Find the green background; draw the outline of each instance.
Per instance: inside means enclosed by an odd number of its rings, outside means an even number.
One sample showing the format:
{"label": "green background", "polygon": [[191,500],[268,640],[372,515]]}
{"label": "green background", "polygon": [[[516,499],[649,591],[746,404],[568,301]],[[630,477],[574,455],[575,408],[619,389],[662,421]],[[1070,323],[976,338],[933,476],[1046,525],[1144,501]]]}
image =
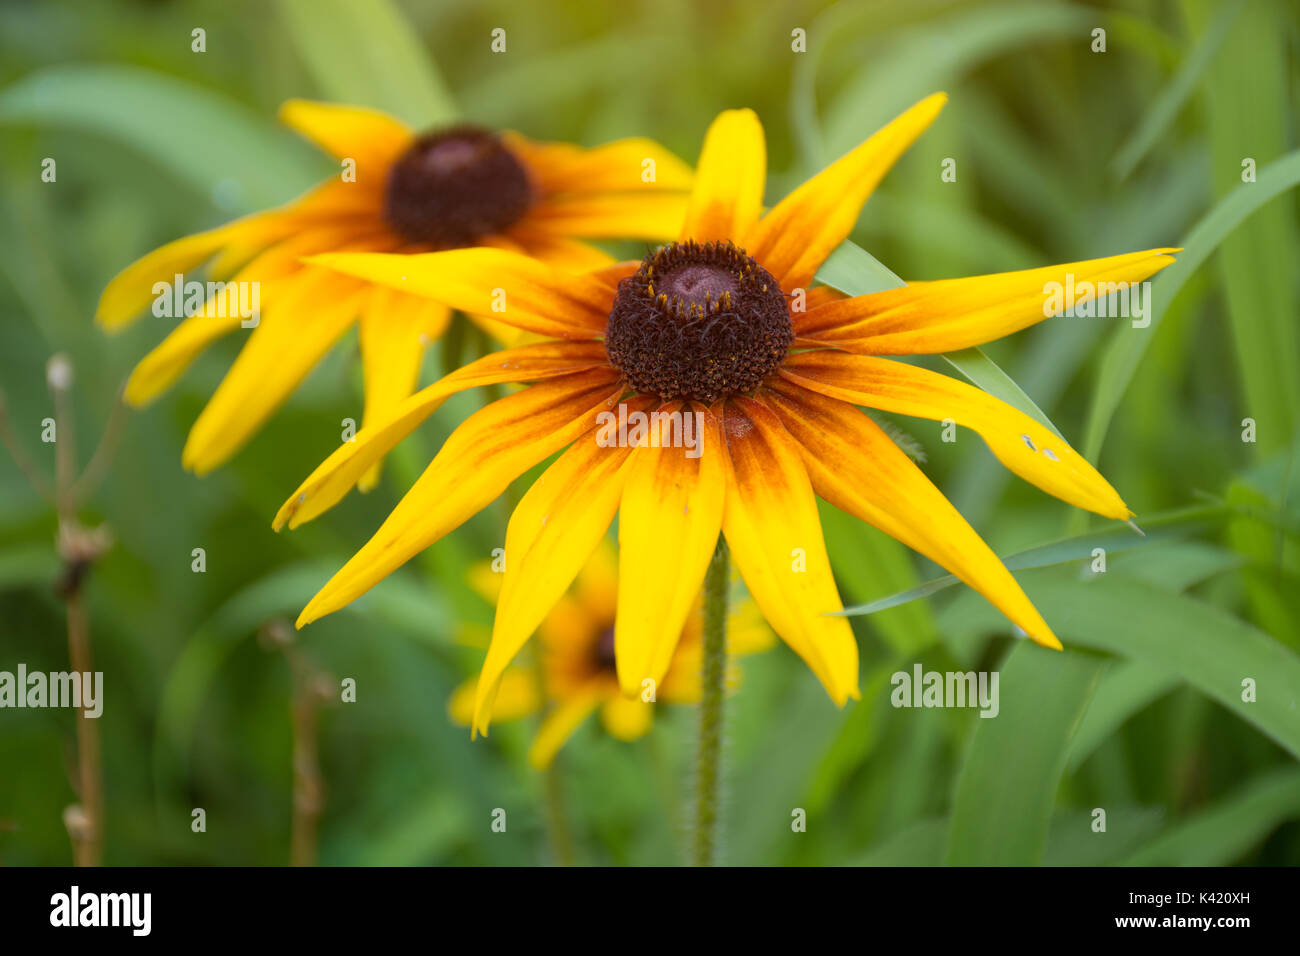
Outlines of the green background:
{"label": "green background", "polygon": [[[914,280],[1013,270],[1173,244],[1187,249],[1154,283],[1156,316],[1145,331],[1113,319],[1056,319],[955,361],[982,384],[998,384],[1001,368],[1126,498],[1148,535],[1074,511],[1006,473],[972,432],[943,444],[937,422],[896,421],[928,454],[927,471],[1013,569],[1069,650],[1055,655],[1013,639],[1007,622],[964,586],[910,591],[943,573],[863,524],[825,508],[825,532],[845,602],[883,608],[854,620],[862,651],[862,701],[837,711],[809,671],[784,647],[745,662],[743,688],[728,702],[724,860],[733,863],[1279,864],[1300,862],[1300,482],[1295,459],[1300,397],[1296,5],[1278,2],[956,3],[435,2],[49,2],[0,6],[0,379],[13,429],[29,455],[52,468],[39,423],[53,412],[43,368],[55,351],[72,358],[78,458],[89,458],[131,365],[164,334],[152,317],[111,339],[91,324],[97,294],[120,267],[165,241],[292,197],[332,167],[274,120],[279,102],[297,95],[380,106],[423,126],[454,116],[590,146],[623,135],[652,135],[692,162],[708,122],[723,107],[753,106],[768,131],[770,203],[920,97],[943,88],[952,102],[870,200],[853,239],[896,274]],[[337,443],[341,419],[360,416],[359,358],[353,333],[233,463],[200,481],[179,468],[184,435],[233,356],[234,337],[209,352],[160,402],[131,415],[107,478],[81,513],[117,538],[86,584],[97,669],[105,672],[106,863],[281,864],[289,859],[294,681],[287,658],[257,635],[288,619],[373,530],[456,422],[485,399],[477,392],[451,402],[397,451],[379,489],[292,533],[272,534],[269,520],[286,494]],[[307,670],[357,680],[357,702],[322,707],[317,734],[326,799],[318,830],[318,861],[329,864],[678,863],[689,797],[693,713],[663,707],[651,738],[623,745],[587,723],[545,778],[524,762],[532,726],[500,725],[477,743],[446,719],[446,698],[482,659],[468,637],[490,625],[491,609],[466,587],[465,570],[499,545],[508,511],[503,499],[351,607],[302,631],[294,649]],[[0,457],[0,670],[68,668],[63,606],[55,595],[54,515],[5,454]],[[74,720],[69,710],[0,710],[0,863],[68,864],[72,857],[61,813],[73,801]],[[1002,714],[890,708],[890,674],[919,662],[928,670],[999,669]],[[427,357],[425,382],[482,344],[455,330]],[[835,263],[837,282],[878,288],[877,263],[848,249]],[[1106,573],[1090,573],[1093,547],[1108,549]],[[190,831],[191,808],[207,810],[207,833]],[[40,181],[42,158],[57,159],[57,183]],[[490,30],[506,29],[507,52],[491,53]],[[206,549],[207,573],[190,571],[194,547]],[[807,811],[807,833],[791,832],[793,809]],[[505,835],[489,826],[496,807],[509,814]],[[945,157],[956,159],[957,182],[939,179]],[[193,28],[206,30],[206,53],[191,52]],[[1092,832],[1093,808],[1106,809],[1107,832]],[[791,52],[793,29],[806,30],[807,52]],[[1257,681],[1257,700],[1242,702],[1242,679]],[[1242,419],[1255,420],[1257,441],[1242,441]]]}

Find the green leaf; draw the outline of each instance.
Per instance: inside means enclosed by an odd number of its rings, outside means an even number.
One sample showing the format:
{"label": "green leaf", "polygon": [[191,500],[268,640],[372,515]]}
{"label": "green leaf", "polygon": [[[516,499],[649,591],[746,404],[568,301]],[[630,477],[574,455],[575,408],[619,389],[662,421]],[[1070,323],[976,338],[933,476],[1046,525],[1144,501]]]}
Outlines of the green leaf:
{"label": "green leaf", "polygon": [[1284,769],[1253,780],[1243,785],[1231,796],[1216,803],[1185,822],[1165,832],[1124,861],[1127,866],[1222,866],[1234,863],[1283,823],[1300,817],[1300,770]]}
{"label": "green leaf", "polygon": [[979,719],[957,786],[946,862],[951,865],[1037,865],[1044,854],[1057,789],[1067,759],[1068,747],[1107,664],[1106,660],[1073,652],[1056,653],[1020,643],[1000,669],[999,712],[995,718]]}
{"label": "green leaf", "polygon": [[[1087,647],[1138,662],[1178,678],[1219,704],[1300,758],[1300,658],[1278,641],[1209,603],[1113,573],[1082,579],[1051,568],[1023,574],[1020,583],[1066,645]],[[942,610],[939,623],[948,631],[1006,628],[996,611],[967,591]],[[1255,681],[1256,700],[1242,701],[1244,679]]]}
{"label": "green leaf", "polygon": [[1150,299],[1150,324],[1145,328],[1120,327],[1104,357],[1089,412],[1082,453],[1089,460],[1096,461],[1112,418],[1167,309],[1193,272],[1216,250],[1226,237],[1253,213],[1278,195],[1300,184],[1300,150],[1296,150],[1258,171],[1256,183],[1243,183],[1221,201],[1193,227],[1182,242],[1183,248],[1175,263],[1162,271],[1153,282]]}
{"label": "green leaf", "polygon": [[1112,171],[1118,179],[1126,179],[1137,165],[1166,130],[1186,102],[1214,58],[1241,11],[1243,0],[1231,0],[1222,5],[1191,53],[1181,62],[1175,75],[1151,103],[1137,127],[1117,152],[1111,164]]}
{"label": "green leaf", "polygon": [[431,57],[420,44],[416,30],[391,0],[279,0],[278,5],[292,40],[323,96],[333,101],[371,107],[387,111],[418,129],[449,123],[458,113]]}
{"label": "green leaf", "polygon": [[276,205],[304,191],[317,180],[310,147],[226,97],[167,75],[137,68],[99,65],[54,66],[31,74],[0,92],[0,124],[28,124],[67,127],[104,136],[129,145],[211,198],[215,205],[231,212]]}

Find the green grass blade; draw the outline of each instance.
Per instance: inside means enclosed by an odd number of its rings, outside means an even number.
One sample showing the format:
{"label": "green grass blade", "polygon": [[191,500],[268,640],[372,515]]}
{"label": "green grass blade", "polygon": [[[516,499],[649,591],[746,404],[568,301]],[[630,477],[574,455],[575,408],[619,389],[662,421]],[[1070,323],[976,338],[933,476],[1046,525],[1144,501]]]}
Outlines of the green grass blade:
{"label": "green grass blade", "polygon": [[1071,652],[1056,653],[1026,644],[1018,645],[1000,669],[1000,711],[995,718],[979,719],[957,786],[946,862],[951,865],[1035,865],[1042,861],[1057,791],[1070,744],[1107,663],[1103,659]]}
{"label": "green grass blade", "polygon": [[419,129],[446,123],[456,118],[456,108],[431,57],[420,42],[416,29],[390,0],[369,0],[363,4],[348,0],[279,0],[279,8],[291,39],[324,97],[334,101],[372,107],[387,111]]}
{"label": "green grass blade", "polygon": [[[1047,567],[1090,558],[1094,548],[1104,548],[1108,556],[1125,551],[1154,545],[1158,542],[1176,539],[1195,532],[1226,516],[1228,511],[1221,505],[1209,505],[1158,514],[1144,520],[1145,537],[1139,536],[1126,526],[1114,526],[1101,531],[1073,536],[1006,556],[1000,560],[1012,571]],[[889,595],[868,603],[846,607],[835,615],[854,616],[871,614],[927,597],[960,583],[954,575],[943,575],[912,588]]]}
{"label": "green grass blade", "polygon": [[[1110,573],[1082,580],[1059,569],[1041,569],[1021,576],[1027,593],[1066,645],[1091,648],[1145,664],[1177,677],[1252,726],[1299,758],[1300,754],[1300,656],[1276,640],[1206,601],[1170,592],[1149,583]],[[962,594],[939,614],[944,631],[1006,629],[997,612],[972,593]],[[1243,683],[1247,678],[1255,682],[1255,701],[1243,701]]]}
{"label": "green grass blade", "polygon": [[1233,864],[1284,822],[1300,818],[1300,770],[1284,769],[1248,782],[1229,798],[1218,802],[1186,822],[1169,829],[1124,861],[1127,866],[1221,866]]}
{"label": "green grass blade", "polygon": [[1096,460],[1115,412],[1167,309],[1192,274],[1217,249],[1227,236],[1252,214],[1278,195],[1300,184],[1300,150],[1295,150],[1258,171],[1257,182],[1240,184],[1197,223],[1182,242],[1183,249],[1175,263],[1161,272],[1152,285],[1149,327],[1143,328],[1121,326],[1103,358],[1085,429],[1082,453],[1090,462]]}
{"label": "green grass blade", "polygon": [[1244,0],[1232,0],[1223,4],[1189,56],[1182,62],[1174,76],[1151,104],[1138,126],[1117,152],[1111,164],[1112,171],[1118,179],[1125,180],[1167,129],[1187,101],[1222,45],[1225,38],[1240,13]]}

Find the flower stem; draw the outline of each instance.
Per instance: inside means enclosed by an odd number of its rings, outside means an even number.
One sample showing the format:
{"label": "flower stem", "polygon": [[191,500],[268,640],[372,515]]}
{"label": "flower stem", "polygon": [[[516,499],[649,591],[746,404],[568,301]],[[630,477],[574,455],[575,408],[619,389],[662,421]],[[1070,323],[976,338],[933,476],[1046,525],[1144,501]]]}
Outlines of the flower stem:
{"label": "flower stem", "polygon": [[712,866],[716,861],[720,797],[720,773],[726,664],[726,632],[728,573],[728,550],[724,539],[720,535],[705,577],[703,599],[702,665],[698,747],[696,766],[696,800],[691,862],[697,866]]}

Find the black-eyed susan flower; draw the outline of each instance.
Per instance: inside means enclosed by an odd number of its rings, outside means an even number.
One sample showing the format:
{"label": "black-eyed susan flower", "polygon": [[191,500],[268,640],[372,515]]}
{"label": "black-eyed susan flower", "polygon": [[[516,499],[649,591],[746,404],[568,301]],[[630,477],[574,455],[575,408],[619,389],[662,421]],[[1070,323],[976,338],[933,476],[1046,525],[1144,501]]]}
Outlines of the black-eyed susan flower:
{"label": "black-eyed susan flower", "polygon": [[[107,286],[100,300],[96,320],[111,332],[129,325],[164,294],[185,301],[189,294],[162,287],[207,262],[211,278],[230,282],[181,323],[135,369],[126,387],[126,399],[137,406],[148,402],[173,383],[209,344],[242,327],[252,329],[239,355],[192,428],[183,452],[183,465],[201,475],[223,464],[251,438],[340,337],[359,319],[365,398],[363,422],[380,420],[414,389],[424,349],[446,328],[451,313],[446,304],[376,286],[301,261],[304,256],[335,250],[411,254],[462,247],[489,247],[531,256],[572,269],[590,269],[613,260],[580,238],[671,238],[680,230],[691,173],[687,166],[651,140],[627,138],[592,150],[461,125],[418,135],[392,117],[375,110],[294,100],[280,110],[283,121],[341,162],[340,174],[290,204],[169,243],[130,265]],[[483,318],[491,331],[509,329]],[[362,482],[374,483],[376,468]],[[258,306],[250,321],[249,302]]]}
{"label": "black-eyed susan flower", "polygon": [[[489,381],[531,382],[530,387],[491,404],[462,423],[375,535],[317,594],[299,617],[300,626],[340,608],[491,501],[527,468],[566,448],[522,498],[506,530],[508,566],[476,700],[475,728],[485,731],[491,703],[508,664],[567,586],[616,514],[619,518],[620,572],[615,640],[618,677],[626,694],[665,672],[721,531],[754,600],[773,629],[807,662],[837,704],[858,695],[858,650],[836,589],[822,537],[814,495],[875,526],[942,565],[981,593],[1040,645],[1061,646],[1004,565],[941,493],[859,406],[954,422],[978,432],[1005,466],[1060,499],[1114,519],[1131,515],[1116,491],[1060,437],[1031,418],[973,386],[884,356],[943,352],[985,343],[1044,319],[1044,284],[1072,275],[1076,285],[1142,280],[1174,260],[1162,249],[1020,272],[910,284],[895,290],[849,298],[811,284],[818,266],[849,234],[868,195],[900,154],[934,120],[946,98],[937,94],[922,101],[762,214],[766,150],[759,120],[747,109],[722,113],[706,135],[682,238],[632,264],[576,275],[499,250],[464,250],[400,260],[380,255],[333,255],[316,260],[348,273],[471,311],[485,312],[491,290],[503,287],[511,299],[501,320],[556,340],[490,355],[417,394],[326,460],[282,508],[275,525],[301,523],[336,503],[374,460],[414,427],[448,392]],[[603,441],[614,408],[621,414],[699,415],[701,455],[685,447]]]}
{"label": "black-eyed susan flower", "polygon": [[[618,581],[616,549],[603,542],[579,572],[570,590],[555,603],[536,631],[540,647],[540,671],[514,665],[505,669],[491,715],[498,721],[516,719],[546,711],[528,755],[530,762],[539,769],[549,766],[558,750],[594,712],[606,732],[619,740],[630,741],[644,736],[652,726],[655,704],[690,704],[700,699],[701,615],[697,605],[688,616],[662,683],[642,685],[634,697],[625,696],[617,679],[614,637]],[[773,637],[752,602],[746,601],[734,609],[727,626],[727,647],[733,658],[770,648]],[[468,680],[454,692],[448,708],[453,720],[467,726],[473,721],[476,680]],[[502,576],[481,565],[471,574],[473,587],[489,600],[497,600]],[[728,679],[734,685],[740,676],[733,667]]]}

